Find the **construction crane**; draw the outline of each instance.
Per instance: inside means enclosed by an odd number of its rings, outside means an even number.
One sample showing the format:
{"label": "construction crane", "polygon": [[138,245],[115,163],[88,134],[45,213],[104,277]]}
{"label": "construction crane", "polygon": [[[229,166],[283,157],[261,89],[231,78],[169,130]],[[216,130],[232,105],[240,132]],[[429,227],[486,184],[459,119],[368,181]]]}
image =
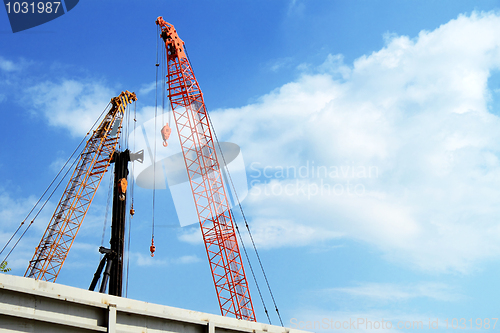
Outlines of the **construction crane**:
{"label": "construction crane", "polygon": [[54,213],[26,271],[25,276],[47,281],[55,282],[90,206],[101,181],[111,162],[119,140],[122,128],[122,123],[127,105],[137,100],[135,93],[126,91],[111,99],[109,110],[100,124],[92,134],[81,154],[75,169]]}
{"label": "construction crane", "polygon": [[206,250],[221,311],[222,316],[234,315],[236,318],[251,321],[256,321],[254,310],[236,236],[234,224],[228,200],[221,173],[221,168],[214,144],[212,132],[202,92],[197,81],[185,50],[184,43],[179,37],[173,25],[165,21],[159,16],[155,23],[161,28],[160,38],[164,41],[167,55],[167,73],[168,95],[183,155]]}

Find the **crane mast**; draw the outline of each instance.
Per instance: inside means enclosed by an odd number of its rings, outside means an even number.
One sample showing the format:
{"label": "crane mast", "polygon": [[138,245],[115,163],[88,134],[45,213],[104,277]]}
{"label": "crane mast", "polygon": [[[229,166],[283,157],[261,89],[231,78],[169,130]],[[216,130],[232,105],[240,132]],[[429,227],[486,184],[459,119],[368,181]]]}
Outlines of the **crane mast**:
{"label": "crane mast", "polygon": [[120,137],[121,127],[126,106],[137,99],[135,93],[126,91],[111,99],[110,108],[105,117],[91,136],[79,158],[77,165],[40,242],[36,249],[25,275],[40,280],[55,282],[65,260],[102,179],[110,163]]}
{"label": "crane mast", "polygon": [[161,37],[165,43],[167,55],[167,71],[168,95],[173,113],[197,213],[221,311],[222,316],[233,315],[237,318],[252,321],[256,321],[254,310],[235,232],[235,228],[222,177],[209,120],[202,93],[185,52],[184,43],[179,37],[173,25],[166,22],[159,16],[155,23],[161,28]]}

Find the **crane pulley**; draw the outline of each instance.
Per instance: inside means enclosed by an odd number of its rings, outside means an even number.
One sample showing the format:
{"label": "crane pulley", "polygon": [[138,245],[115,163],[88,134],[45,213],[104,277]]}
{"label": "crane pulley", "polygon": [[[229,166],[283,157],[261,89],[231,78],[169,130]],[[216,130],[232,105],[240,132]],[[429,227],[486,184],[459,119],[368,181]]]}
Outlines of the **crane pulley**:
{"label": "crane pulley", "polygon": [[169,138],[171,134],[171,129],[167,123],[162,129],[161,131],[162,139],[164,140],[163,145],[165,147],[169,146],[168,145],[167,141]]}

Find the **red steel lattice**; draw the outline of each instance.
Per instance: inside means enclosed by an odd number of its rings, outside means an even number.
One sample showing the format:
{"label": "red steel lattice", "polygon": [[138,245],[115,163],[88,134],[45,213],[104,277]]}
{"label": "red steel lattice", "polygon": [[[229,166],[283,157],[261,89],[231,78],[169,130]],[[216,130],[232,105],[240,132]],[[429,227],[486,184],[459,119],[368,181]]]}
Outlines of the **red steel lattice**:
{"label": "red steel lattice", "polygon": [[167,57],[167,71],[168,94],[173,112],[197,212],[222,315],[226,316],[232,314],[237,318],[252,321],[256,321],[254,310],[238,245],[233,221],[214,144],[212,133],[202,93],[184,50],[184,43],[179,37],[174,27],[159,17],[156,22],[161,28],[161,36],[165,42]]}

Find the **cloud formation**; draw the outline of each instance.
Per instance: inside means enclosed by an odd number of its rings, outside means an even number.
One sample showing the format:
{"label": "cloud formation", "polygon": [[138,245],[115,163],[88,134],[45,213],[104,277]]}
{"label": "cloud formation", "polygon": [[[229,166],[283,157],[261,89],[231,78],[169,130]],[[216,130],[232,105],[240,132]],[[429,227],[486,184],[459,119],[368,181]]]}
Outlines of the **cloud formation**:
{"label": "cloud formation", "polygon": [[[321,66],[301,65],[303,74],[297,79],[265,95],[255,104],[211,112],[220,140],[238,143],[247,162],[252,189],[245,201],[257,244],[263,247],[303,246],[345,238],[365,242],[381,250],[388,259],[422,270],[451,270],[466,272],[481,261],[500,258],[500,224],[495,220],[500,211],[496,206],[500,177],[498,111],[492,109],[495,92],[488,87],[489,78],[496,75],[500,65],[500,17],[494,13],[474,13],[469,16],[460,16],[432,31],[423,31],[413,38],[391,34],[384,36],[386,44],[381,50],[360,57],[351,64],[344,64],[342,55],[329,55]],[[44,116],[51,125],[66,128],[75,136],[84,136],[114,94],[110,88],[96,81],[63,79],[38,84],[28,89],[33,112]],[[14,62],[1,58],[1,70],[10,72],[16,67]],[[278,173],[290,169],[306,169],[307,176]],[[193,236],[188,233],[180,237],[193,241]],[[273,176],[267,177],[262,172],[266,167]],[[151,86],[143,86],[143,92],[150,90]]]}
{"label": "cloud formation", "polygon": [[32,96],[33,112],[42,114],[48,121],[50,125],[67,128],[74,137],[82,137],[87,133],[103,111],[106,106],[114,95],[113,90],[103,84],[91,80],[87,81],[79,81],[68,79],[64,79],[59,82],[47,81],[36,85],[29,88],[29,96]]}
{"label": "cloud formation", "polygon": [[134,261],[136,265],[140,267],[147,266],[159,266],[178,265],[191,264],[195,263],[203,261],[195,255],[185,255],[175,258],[162,258],[164,259],[152,258],[151,256],[138,252],[130,252],[130,258]]}
{"label": "cloud formation", "polygon": [[[421,31],[417,37],[384,35],[386,46],[380,50],[360,57],[351,64],[344,64],[341,55],[331,55],[316,69],[262,97],[259,102],[239,108],[220,110],[211,114],[220,139],[238,143],[248,164],[259,162],[260,171],[303,167],[310,171],[308,178],[295,175],[265,177],[254,170],[248,170],[253,187],[245,202],[256,234],[266,243],[281,246],[304,245],[343,237],[365,242],[381,250],[388,259],[422,270],[466,272],[484,260],[498,259],[500,255],[500,230],[498,200],[500,196],[500,143],[498,110],[491,110],[493,95],[487,80],[500,68],[500,16],[494,13],[474,13],[469,16],[460,16],[432,31]],[[291,225],[294,232],[268,233],[267,228],[278,225],[285,231]],[[320,176],[313,176],[314,167],[329,171]],[[374,166],[378,172],[369,176],[365,171]],[[350,167],[344,175],[338,171]]]}
{"label": "cloud formation", "polygon": [[379,302],[391,302],[404,301],[416,298],[429,298],[434,300],[452,302],[464,297],[453,290],[448,285],[440,283],[424,282],[418,284],[406,285],[401,285],[386,283],[369,283],[361,284],[355,287],[335,288],[320,291],[321,293],[332,294],[345,294],[357,299],[361,299]]}

